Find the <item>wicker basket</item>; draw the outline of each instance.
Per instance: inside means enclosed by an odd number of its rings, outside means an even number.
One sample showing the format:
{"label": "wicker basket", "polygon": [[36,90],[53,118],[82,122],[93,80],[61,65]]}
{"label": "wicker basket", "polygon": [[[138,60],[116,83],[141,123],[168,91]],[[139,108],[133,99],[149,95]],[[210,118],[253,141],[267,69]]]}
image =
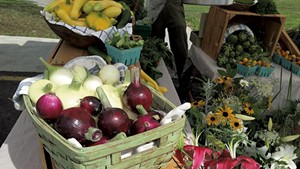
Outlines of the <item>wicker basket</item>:
{"label": "wicker basket", "polygon": [[[80,148],[76,148],[73,146],[64,138],[59,134],[43,120],[38,117],[28,96],[24,96],[23,98],[30,117],[39,135],[41,143],[45,149],[50,155],[54,162],[55,167],[59,169],[89,169],[93,168],[102,169],[142,169],[140,168],[149,169],[154,169],[166,167],[171,160],[172,159],[173,151],[177,145],[177,143],[185,124],[186,118],[185,116],[165,125],[159,127],[146,132],[123,139],[92,147]],[[163,110],[167,112],[171,110],[175,107],[172,103],[162,96],[154,89],[150,87],[153,94],[154,100],[152,106],[153,108]],[[142,152],[132,154],[131,156],[125,158],[121,158],[123,154],[132,150],[139,146],[153,141],[156,145],[152,148]]]}
{"label": "wicker basket", "polygon": [[91,45],[93,44],[97,44],[104,48],[104,44],[101,39],[100,39],[95,36],[89,35],[85,36],[74,32],[66,27],[62,26],[63,25],[58,25],[50,23],[45,19],[46,22],[53,32],[57,35],[62,39],[74,46],[81,48],[86,48]]}

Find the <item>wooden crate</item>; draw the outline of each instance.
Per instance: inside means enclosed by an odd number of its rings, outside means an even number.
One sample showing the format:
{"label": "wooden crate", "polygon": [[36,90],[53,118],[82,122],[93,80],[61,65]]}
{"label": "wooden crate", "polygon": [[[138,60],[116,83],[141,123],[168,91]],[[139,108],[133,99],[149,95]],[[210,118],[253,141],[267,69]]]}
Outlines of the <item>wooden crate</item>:
{"label": "wooden crate", "polygon": [[236,11],[227,9],[217,6],[211,6],[209,12],[204,31],[203,39],[201,49],[206,53],[214,59],[216,59],[221,47],[223,43],[224,35],[226,31],[227,27],[233,24],[244,24],[248,26],[249,24],[259,26],[261,30],[265,32],[263,39],[264,44],[270,53],[270,56],[272,56],[275,49],[285,23],[286,17],[282,15],[276,14],[260,15],[252,12],[246,11]]}
{"label": "wooden crate", "polygon": [[292,40],[286,31],[287,30],[282,30],[280,38],[278,42],[279,44],[282,48],[283,49],[288,50],[292,53],[290,54],[296,54],[294,55],[300,56],[300,52],[298,48],[294,42]]}

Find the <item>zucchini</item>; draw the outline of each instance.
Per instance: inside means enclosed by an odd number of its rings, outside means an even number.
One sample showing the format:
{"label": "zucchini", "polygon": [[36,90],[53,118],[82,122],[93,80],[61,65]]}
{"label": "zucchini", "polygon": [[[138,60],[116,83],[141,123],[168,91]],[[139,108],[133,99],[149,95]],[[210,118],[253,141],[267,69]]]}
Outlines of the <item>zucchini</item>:
{"label": "zucchini", "polygon": [[107,64],[111,64],[112,59],[111,56],[108,55],[104,52],[98,47],[95,45],[90,45],[87,49],[89,53],[93,55],[97,55],[103,58],[107,63]]}
{"label": "zucchini", "polygon": [[121,28],[122,28],[127,24],[131,17],[131,11],[128,9],[125,9],[121,11],[123,12],[118,16],[120,17],[117,17],[118,23],[117,21],[116,28],[120,29]]}

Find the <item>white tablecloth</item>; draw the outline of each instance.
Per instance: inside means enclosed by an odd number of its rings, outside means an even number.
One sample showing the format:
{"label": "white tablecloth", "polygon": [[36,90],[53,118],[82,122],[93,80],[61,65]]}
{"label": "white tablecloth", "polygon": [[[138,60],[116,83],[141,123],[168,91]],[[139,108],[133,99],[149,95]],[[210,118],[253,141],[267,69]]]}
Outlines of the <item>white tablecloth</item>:
{"label": "white tablecloth", "polygon": [[[37,133],[26,110],[24,110],[21,114],[8,136],[1,147],[0,152],[0,169],[41,169],[43,168],[41,155],[39,142],[39,138]],[[163,74],[163,77],[159,81],[160,86],[168,87],[168,91],[165,93],[165,97],[171,101],[174,105],[179,106],[181,103],[176,91],[169,73],[162,59],[158,68]]]}
{"label": "white tablecloth", "polygon": [[[217,66],[216,61],[206,54],[201,48],[197,47],[193,44],[190,48],[189,52],[189,56],[192,62],[199,72],[204,75],[212,79],[219,77],[218,69],[224,69]],[[275,69],[271,75],[272,78],[274,78],[278,79],[278,83],[275,84],[273,90],[274,95],[280,91],[280,84],[281,68],[282,70],[282,88],[280,93],[273,102],[272,107],[274,109],[276,109],[282,107],[286,105],[286,101],[291,73],[291,72],[283,68],[279,65],[272,63],[272,66],[276,67],[275,68]],[[292,82],[291,99],[300,99],[300,76],[295,75],[297,74],[292,74]],[[267,80],[270,78],[255,76],[263,80]]]}

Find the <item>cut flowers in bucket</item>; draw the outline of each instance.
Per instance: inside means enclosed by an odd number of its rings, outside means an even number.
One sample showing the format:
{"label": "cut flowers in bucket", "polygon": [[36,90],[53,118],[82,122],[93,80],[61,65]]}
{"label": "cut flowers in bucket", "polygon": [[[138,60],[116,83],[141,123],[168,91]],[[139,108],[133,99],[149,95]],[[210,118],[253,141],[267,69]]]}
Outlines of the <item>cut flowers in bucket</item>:
{"label": "cut flowers in bucket", "polygon": [[[187,168],[198,169],[198,168],[223,169],[230,169],[234,168],[249,169],[267,168],[274,169],[296,169],[299,155],[299,132],[282,132],[286,126],[288,115],[293,115],[294,120],[298,119],[298,123],[292,123],[299,126],[300,113],[299,109],[290,110],[279,113],[272,109],[272,100],[277,96],[273,92],[273,85],[277,81],[271,78],[265,79],[247,77],[236,77],[236,70],[228,68],[226,71],[218,70],[221,76],[213,81],[200,79],[202,82],[198,87],[198,92],[194,102],[192,102],[192,107],[187,112],[187,116],[190,124],[193,130],[192,136],[184,133],[175,153],[178,160]],[[299,102],[297,102],[293,106],[297,106]],[[184,139],[188,137],[192,137],[192,139]]]}

